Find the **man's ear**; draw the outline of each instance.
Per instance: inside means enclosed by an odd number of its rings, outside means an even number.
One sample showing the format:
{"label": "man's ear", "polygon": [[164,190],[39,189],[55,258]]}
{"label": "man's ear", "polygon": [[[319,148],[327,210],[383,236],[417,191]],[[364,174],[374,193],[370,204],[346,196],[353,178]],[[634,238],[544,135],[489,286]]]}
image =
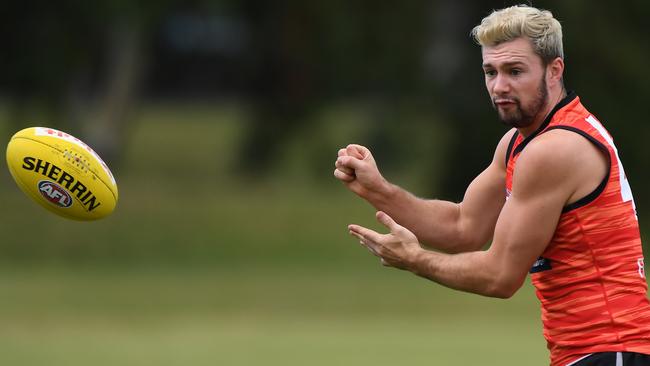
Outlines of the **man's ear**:
{"label": "man's ear", "polygon": [[547,65],[547,78],[549,83],[561,83],[563,78],[564,62],[562,58],[557,57]]}

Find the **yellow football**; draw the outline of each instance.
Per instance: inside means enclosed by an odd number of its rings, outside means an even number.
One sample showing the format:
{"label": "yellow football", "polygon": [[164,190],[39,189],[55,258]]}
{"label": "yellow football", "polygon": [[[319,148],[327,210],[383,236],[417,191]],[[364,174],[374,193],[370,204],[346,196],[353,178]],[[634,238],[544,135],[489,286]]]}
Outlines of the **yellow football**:
{"label": "yellow football", "polygon": [[77,220],[96,220],[111,214],[115,208],[118,198],[118,191],[115,179],[109,168],[95,151],[82,141],[64,132],[44,127],[30,127],[17,132],[11,139],[7,147],[6,158],[10,173],[22,191],[43,207],[65,218]]}

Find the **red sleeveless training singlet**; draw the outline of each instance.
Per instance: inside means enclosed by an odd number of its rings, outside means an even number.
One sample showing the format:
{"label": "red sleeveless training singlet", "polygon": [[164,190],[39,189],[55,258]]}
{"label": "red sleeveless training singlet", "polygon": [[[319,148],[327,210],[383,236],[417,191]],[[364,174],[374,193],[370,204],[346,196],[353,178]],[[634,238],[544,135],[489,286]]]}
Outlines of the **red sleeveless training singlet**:
{"label": "red sleeveless training singlet", "polygon": [[609,173],[592,193],[564,208],[553,237],[543,253],[531,269],[531,277],[541,304],[544,333],[550,352],[552,366],[565,365],[587,354],[598,352],[624,351],[650,354],[650,304],[648,300],[641,241],[632,193],[611,137],[598,120],[586,110],[575,94],[571,94],[558,104],[540,128],[525,139],[516,132],[508,146],[507,161],[506,192],[511,192],[513,174],[519,154],[534,137],[551,129],[562,129],[578,133],[599,147],[610,160]]}

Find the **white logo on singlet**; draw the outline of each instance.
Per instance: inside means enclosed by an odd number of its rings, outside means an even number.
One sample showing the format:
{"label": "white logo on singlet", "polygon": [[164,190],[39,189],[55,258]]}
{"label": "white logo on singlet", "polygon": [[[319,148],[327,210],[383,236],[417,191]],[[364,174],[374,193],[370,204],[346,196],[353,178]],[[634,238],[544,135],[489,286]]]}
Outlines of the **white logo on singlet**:
{"label": "white logo on singlet", "polygon": [[622,164],[618,154],[618,151],[614,143],[612,138],[599,121],[592,115],[584,119],[593,126],[600,134],[614,151],[616,157],[619,173],[619,180],[622,198],[623,202],[631,201],[635,212],[635,218],[636,216],[636,207],[633,198],[631,189]]}
{"label": "white logo on singlet", "polygon": [[637,261],[638,269],[639,276],[642,278],[645,278],[644,261],[644,259],[643,258],[639,258]]}

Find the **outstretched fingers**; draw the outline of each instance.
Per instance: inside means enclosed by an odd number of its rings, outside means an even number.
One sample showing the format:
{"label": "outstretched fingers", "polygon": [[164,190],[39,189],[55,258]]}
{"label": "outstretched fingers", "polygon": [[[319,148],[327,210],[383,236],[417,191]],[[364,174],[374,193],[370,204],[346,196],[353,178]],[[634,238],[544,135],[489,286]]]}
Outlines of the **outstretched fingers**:
{"label": "outstretched fingers", "polygon": [[351,235],[355,236],[361,240],[368,241],[376,241],[380,240],[382,235],[372,230],[355,224],[350,224],[348,228]]}
{"label": "outstretched fingers", "polygon": [[389,215],[379,210],[376,215],[378,221],[391,231],[386,234],[381,234],[373,230],[358,225],[352,224],[348,226],[349,233],[359,239],[359,242],[373,254],[381,259],[382,266],[386,266],[409,270],[415,262],[421,252],[421,248],[417,238],[413,233],[393,220]]}
{"label": "outstretched fingers", "polygon": [[379,257],[381,257],[378,250],[379,248],[379,243],[383,235],[376,232],[370,229],[357,225],[352,224],[348,226],[349,232],[352,235],[358,238],[361,244],[369,250],[370,252]]}

